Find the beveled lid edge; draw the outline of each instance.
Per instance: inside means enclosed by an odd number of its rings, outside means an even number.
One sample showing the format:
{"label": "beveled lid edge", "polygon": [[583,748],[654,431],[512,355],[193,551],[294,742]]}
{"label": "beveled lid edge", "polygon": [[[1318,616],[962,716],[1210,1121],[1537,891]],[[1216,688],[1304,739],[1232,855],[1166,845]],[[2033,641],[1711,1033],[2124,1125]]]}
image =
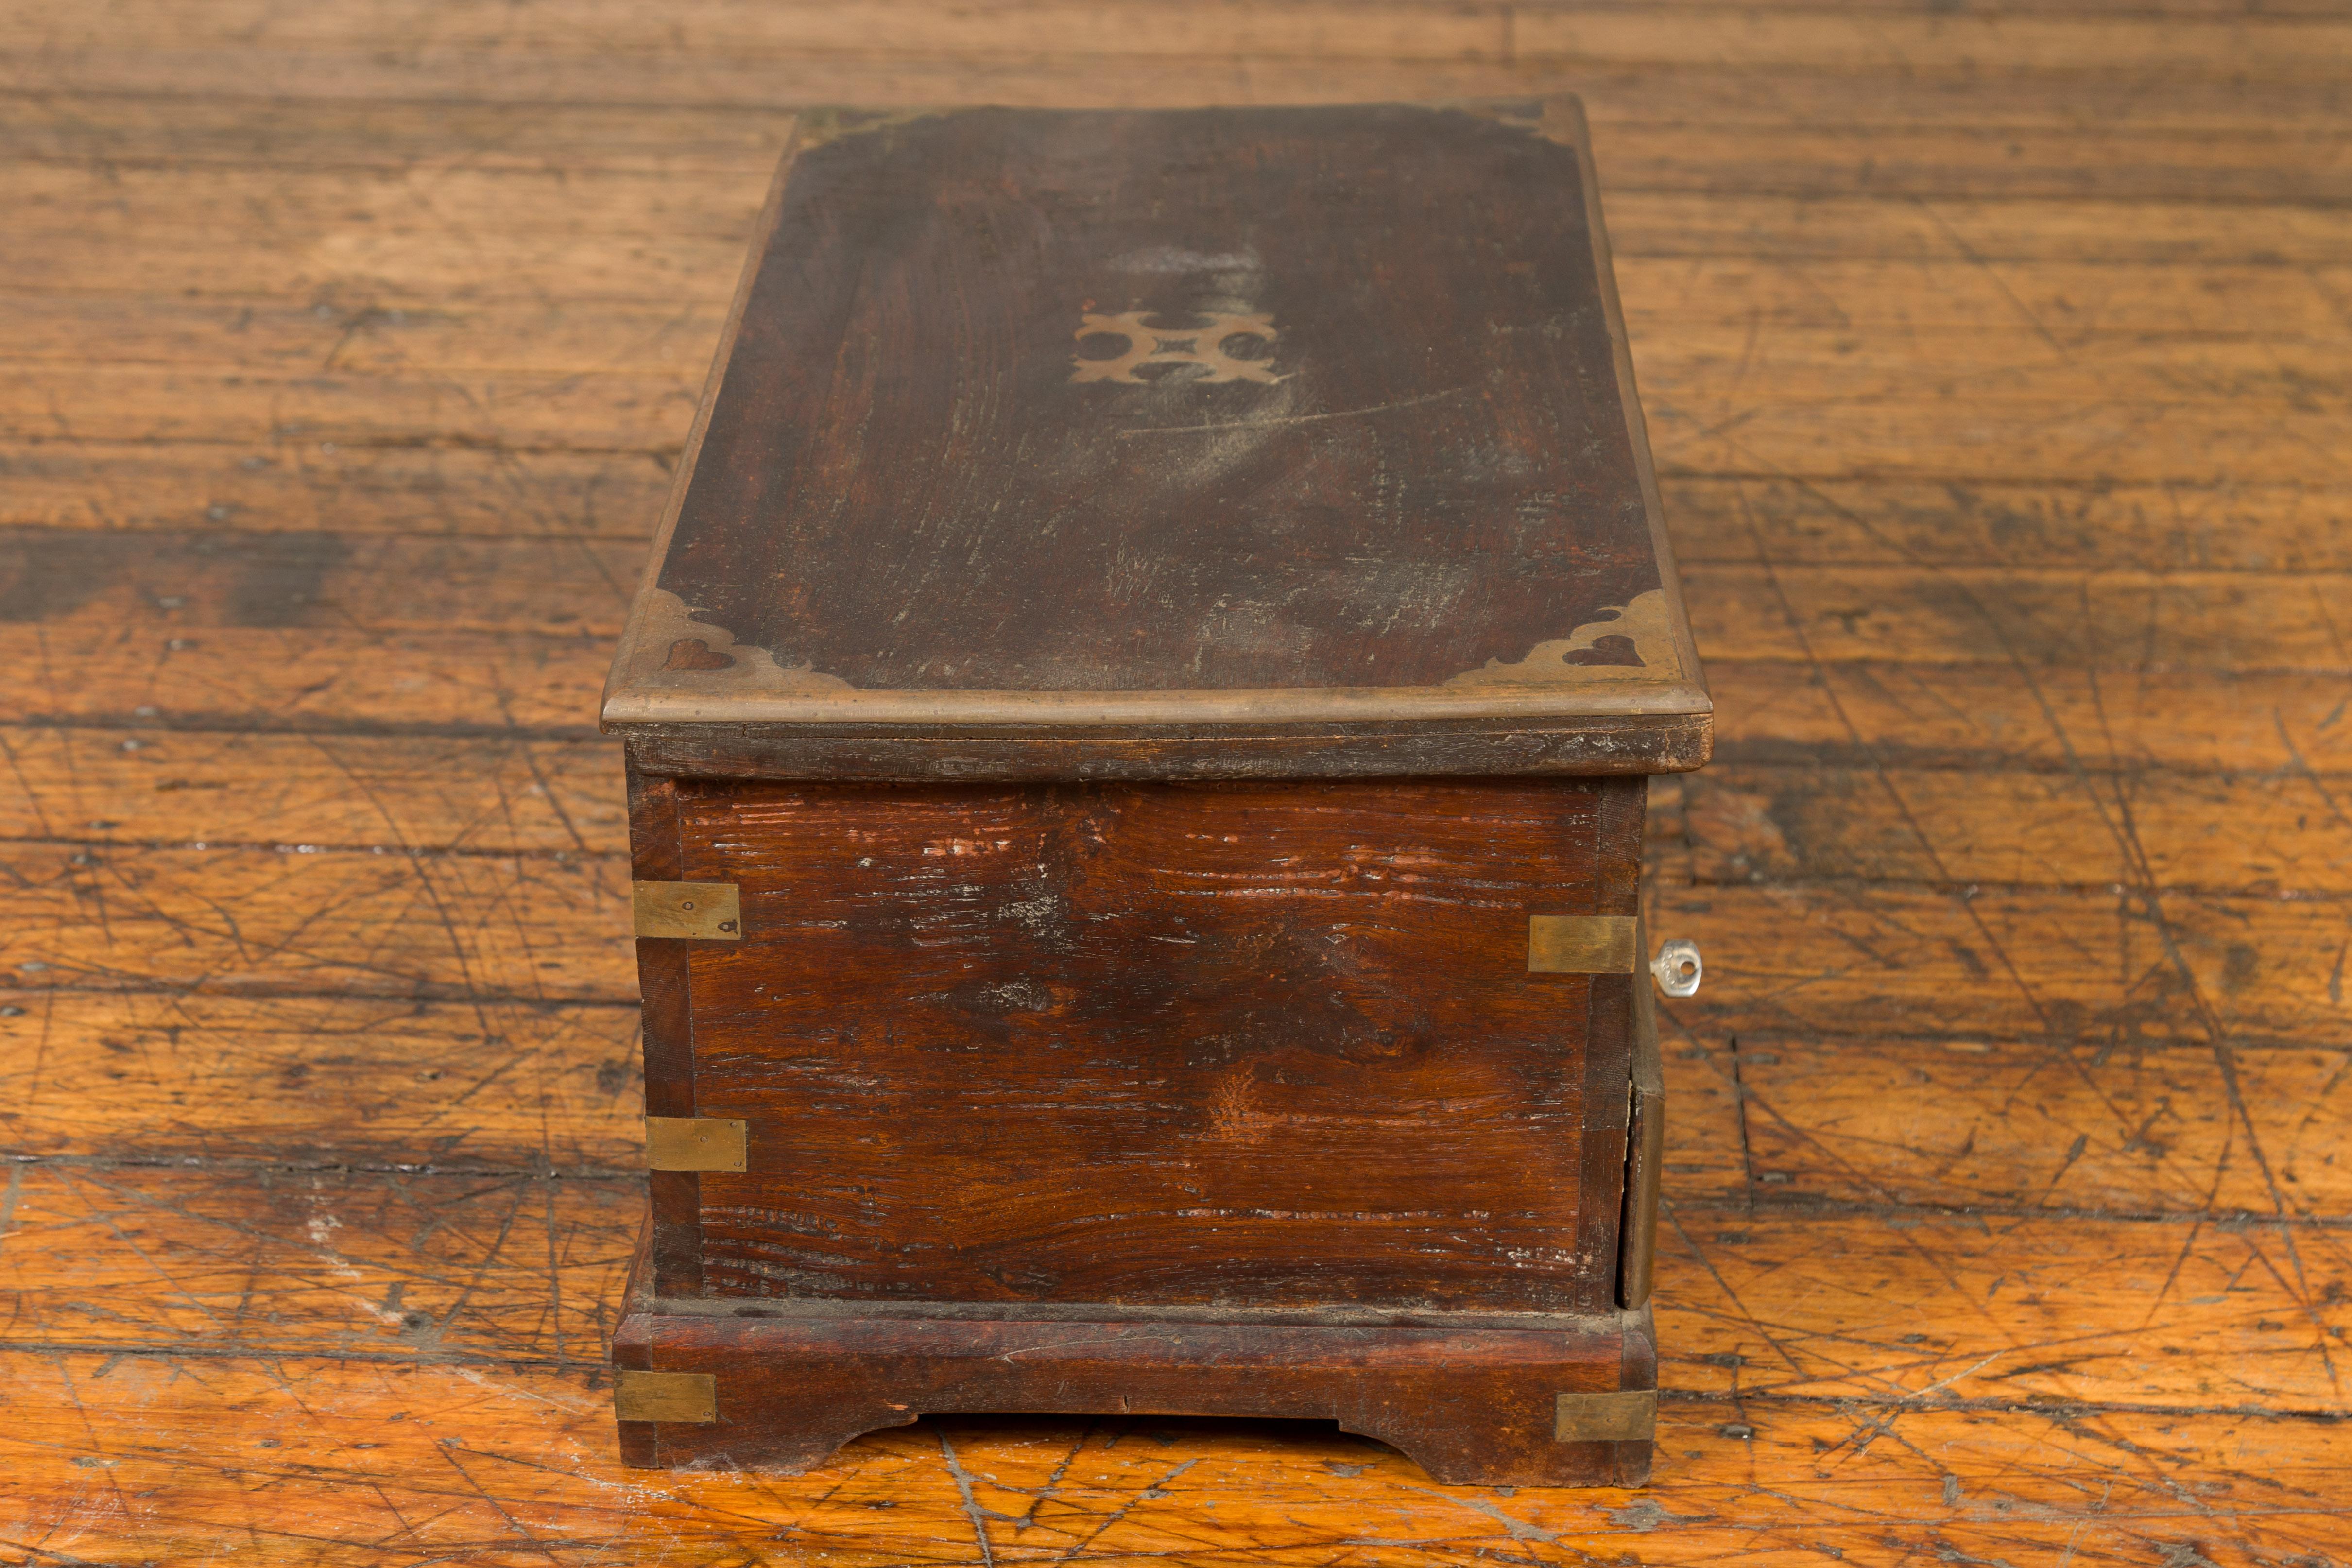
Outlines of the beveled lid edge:
{"label": "beveled lid edge", "polygon": [[1108,691],[965,690],[929,691],[840,689],[793,694],[729,694],[717,698],[676,691],[627,691],[607,698],[602,716],[606,728],[667,724],[760,724],[838,723],[992,725],[1181,725],[1249,722],[1293,725],[1423,720],[1486,721],[1506,727],[1517,721],[1712,714],[1714,704],[1706,689],[1685,680],[1622,682],[1570,689],[1318,688],[1216,690]]}

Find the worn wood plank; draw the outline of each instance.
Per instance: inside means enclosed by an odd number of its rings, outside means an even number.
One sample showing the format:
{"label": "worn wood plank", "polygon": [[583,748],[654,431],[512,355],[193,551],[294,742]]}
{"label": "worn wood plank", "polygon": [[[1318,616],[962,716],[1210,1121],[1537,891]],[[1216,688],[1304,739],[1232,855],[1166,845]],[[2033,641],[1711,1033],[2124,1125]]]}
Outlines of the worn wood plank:
{"label": "worn wood plank", "polygon": [[9,361],[86,365],[102,375],[130,374],[120,367],[153,366],[155,374],[205,369],[254,374],[264,387],[278,377],[415,378],[489,373],[560,373],[585,377],[687,378],[698,395],[723,320],[723,308],[697,300],[580,306],[556,298],[408,307],[368,303],[341,305],[311,300],[156,300],[148,295],[79,291],[10,293],[5,307],[16,330],[0,352]]}
{"label": "worn wood plank", "polygon": [[2343,256],[2341,235],[2352,216],[2338,209],[2272,205],[2219,207],[2192,202],[2022,199],[1924,195],[1888,200],[1828,195],[1747,196],[1731,192],[1627,192],[1611,179],[1614,147],[1603,142],[1595,150],[1617,258],[1742,257],[1761,260],[1817,257],[1956,259],[1995,264],[2023,259],[2139,263],[2165,260],[2214,264],[2332,265]]}
{"label": "worn wood plank", "polygon": [[627,848],[619,744],[496,737],[274,735],[143,728],[138,733],[67,729],[0,730],[0,769],[15,787],[0,791],[0,837],[117,844],[291,847],[506,854],[565,851],[617,856]]}
{"label": "worn wood plank", "polygon": [[1718,1563],[1727,1552],[1893,1563],[1923,1548],[1988,1559],[2139,1563],[2192,1551],[2226,1568],[2326,1551],[2341,1523],[2335,1422],[2230,1414],[1951,1409],[1751,1398],[1670,1400],[1661,1412],[1662,1479],[1639,1493],[1430,1488],[1402,1458],[1364,1439],[1270,1424],[958,1417],[866,1437],[805,1479],[621,1472],[613,1458],[604,1393],[592,1374],[289,1357],[268,1361],[15,1351],[7,1353],[5,1451],[26,1531],[52,1557],[100,1551],[193,1563],[250,1550],[325,1564],[413,1562],[446,1555],[586,1563],[740,1563],[747,1519],[768,1542],[809,1560],[854,1564],[1236,1560],[1317,1568],[1367,1561],[1572,1563],[1633,1552],[1654,1563]]}
{"label": "worn wood plank", "polygon": [[20,440],[61,437],[107,441],[203,440],[252,444],[278,440],[384,445],[500,445],[539,449],[641,452],[676,449],[693,418],[696,378],[516,372],[382,376],[328,374],[280,375],[141,366],[35,364],[15,366],[6,381],[14,395],[0,399],[0,434]]}
{"label": "worn wood plank", "polygon": [[[229,5],[202,16],[123,5],[110,18],[115,26],[137,26],[151,47],[237,43],[249,49],[401,44],[408,47],[453,47],[492,55],[548,47],[562,53],[839,52],[867,54],[916,42],[966,58],[1038,54],[1173,57],[1240,54],[1399,60],[1501,57],[1505,47],[1503,9],[1494,5],[1433,5],[1391,0],[1349,5],[1329,0],[1278,0],[1264,5],[1141,4],[1111,9],[1081,4],[943,6],[884,0],[854,13],[794,0],[770,6],[718,4],[665,24],[625,5],[604,3],[512,9],[374,2],[332,8],[303,19],[270,16],[261,7]],[[28,11],[16,26],[52,49],[113,42],[113,29]]]}
{"label": "worn wood plank", "polygon": [[1717,763],[1704,775],[1654,781],[1652,810],[1672,813],[1684,846],[1668,845],[1666,869],[1708,883],[1845,879],[1952,883],[2116,885],[2338,898],[2352,897],[2352,777],[2291,773],[2212,775],[2137,768],[2084,773],[1758,766]]}
{"label": "worn wood plank", "polygon": [[2270,670],[2352,668],[2352,576],[2306,574],[2084,572],[2041,568],[1790,567],[1723,563],[1695,563],[1683,574],[1702,655],[1740,661],[1776,658],[1792,662],[2016,662],[2033,668]]}
{"label": "worn wood plank", "polygon": [[2352,1216],[2352,1163],[2343,1160],[2340,1133],[2352,1065],[2336,1034],[2263,1049],[2068,1040],[2063,1037],[1826,1040],[1768,1029],[1741,1029],[1732,1056],[1747,1117],[1747,1144],[1757,1194],[1767,1199],[2189,1215],[2283,1215],[2341,1220]]}
{"label": "worn wood plank", "polygon": [[16,889],[13,921],[0,940],[0,975],[20,987],[184,988],[219,993],[330,994],[416,999],[631,1000],[635,996],[625,863],[614,858],[568,853],[526,857],[236,849],[93,849],[22,843],[0,847],[0,862]]}
{"label": "worn wood plank", "polygon": [[2222,482],[2236,472],[2299,471],[2331,484],[2347,477],[2334,451],[2311,447],[2339,417],[2305,413],[2272,417],[2257,407],[2232,413],[2175,405],[2130,406],[1988,405],[1968,408],[1964,423],[1954,402],[1923,399],[1841,402],[1806,408],[1772,407],[1738,419],[1674,418],[1663,408],[1654,421],[1657,462],[1664,472],[1788,477],[1874,475],[1958,481],[2058,479],[2096,470],[2125,483]]}
{"label": "worn wood plank", "polygon": [[12,1157],[511,1172],[627,1173],[642,1164],[638,1017],[634,997],[585,1005],[481,1000],[436,1004],[343,994],[308,996],[96,994],[60,990],[14,995],[0,1007],[0,1139]]}
{"label": "worn wood plank", "polygon": [[[2284,1216],[2338,1224],[2352,1216],[2352,1175],[2335,1135],[2350,1059],[2327,1037],[2274,1043],[2081,1039],[1781,1030],[1727,1018],[1719,1007],[1672,1005],[1664,1057],[1669,1100],[1666,1194],[1693,1212],[1729,1208],[1820,1215],[1825,1204],[2073,1215]],[[1720,976],[1736,992],[1745,976]]]}
{"label": "worn wood plank", "polygon": [[2253,1224],[2116,1222],[2073,1215],[2008,1217],[1757,1213],[1676,1205],[1663,1224],[1660,1271],[1661,1380],[1674,1388],[1713,1394],[1963,1403],[2301,1410],[2336,1417],[2352,1406],[2352,1353],[2346,1345],[2352,1261],[2344,1229]]}
{"label": "worn wood plank", "polygon": [[2070,567],[2079,570],[2336,572],[2352,566],[2352,502],[2332,486],[2252,479],[2210,485],[2133,486],[2103,481],[2027,484],[1832,479],[1810,481],[1684,477],[1662,482],[1678,560],[1686,564],[1769,560],[1780,564]]}
{"label": "worn wood plank", "polygon": [[[1969,121],[1913,127],[1914,104],[1858,101],[1851,78],[1811,83],[1738,76],[1663,71],[1626,83],[1617,95],[1577,79],[1607,140],[1607,176],[1612,191],[1920,198],[2042,197],[2333,205],[2352,189],[2352,140],[2280,131],[2276,111],[2253,123],[2230,124],[2235,104],[2191,127],[2127,125],[2148,95],[2093,92],[2100,105],[2055,89],[1988,104],[1979,92]],[[43,163],[93,160],[113,174],[185,172],[212,163],[412,172],[425,166],[540,171],[557,166],[735,182],[774,162],[794,102],[869,102],[880,107],[962,101],[935,90],[898,90],[907,68],[853,63],[842,76],[806,62],[796,99],[768,75],[754,89],[780,109],[691,109],[686,100],[627,111],[563,103],[541,111],[467,104],[439,124],[412,128],[413,106],[324,107],[302,138],[286,135],[287,111],[197,101],[170,128],[137,132],[156,108],[135,100],[104,119],[100,141],[87,115],[49,118],[25,109],[48,100],[11,95],[0,107],[0,145]],[[988,100],[1034,101],[1047,108],[1234,100],[1234,71],[1223,61],[1171,71],[1087,59]],[[1524,93],[1549,85],[1525,70],[1500,68],[1385,94],[1360,78],[1301,74],[1298,85],[1253,79],[1244,100],[1271,102]],[[2339,114],[2344,105],[2334,84],[2311,83],[2304,91]]]}
{"label": "worn wood plank", "polygon": [[1729,7],[1715,13],[1537,5],[1514,10],[1513,46],[1516,58],[1609,61],[1740,62],[1751,66],[1830,66],[1882,70],[1969,64],[1979,69],[2078,72],[2087,59],[2107,71],[2198,75],[2226,58],[2237,68],[2274,79],[2326,76],[2338,51],[2352,49],[2352,33],[2341,18],[2265,21],[2178,16],[2157,27],[2119,28],[2090,17],[2012,15],[1881,15],[1866,16],[1812,11],[1748,11]]}
{"label": "worn wood plank", "polygon": [[191,14],[152,3],[111,5],[99,16],[26,8],[18,34],[51,54],[94,48],[136,56],[119,40],[127,28],[145,49],[237,47],[257,67],[275,50],[462,47],[479,56],[580,55],[941,52],[967,60],[1039,55],[1243,56],[1435,61],[1481,58],[1892,69],[1969,66],[1988,71],[2079,70],[2086,58],[2108,71],[2224,75],[2230,68],[2279,79],[2320,77],[2352,55],[2352,25],[2336,17],[2176,16],[2163,27],[2118,27],[2096,16],[1775,10],[1725,5],[1666,8],[1386,3],[1343,6],[1328,0],[1123,5],[1113,11],[1078,4],[937,6],[912,0],[879,0],[853,13],[808,3],[704,5],[687,18],[657,21],[613,0],[573,0],[566,6],[475,7],[388,0],[291,15],[248,1]]}
{"label": "worn wood plank", "polygon": [[644,541],[651,536],[669,485],[668,458],[662,453],[570,452],[445,447],[352,447],[322,452],[319,443],[289,439],[252,444],[71,441],[0,444],[0,521],[16,525],[102,529],[373,533],[539,535]]}
{"label": "worn wood plank", "polygon": [[110,628],[95,621],[59,626],[0,625],[0,650],[24,682],[0,697],[0,721],[114,722],[135,731],[163,721],[223,730],[384,730],[446,734],[521,731],[545,737],[583,738],[595,733],[595,698],[610,659],[610,640],[591,632],[569,637],[518,633],[336,632],[302,628]]}
{"label": "worn wood plank", "polygon": [[2343,902],[2144,893],[2132,888],[2077,890],[1838,883],[1656,889],[1648,916],[1657,935],[1696,939],[1707,955],[1708,989],[1692,1002],[1669,1005],[1686,1027],[1705,1034],[1917,1035],[1941,1038],[2030,1038],[2116,1048],[2169,1042],[2289,1046],[2341,1040],[2347,1017],[2345,958],[2351,933]]}
{"label": "worn wood plank", "polygon": [[1864,661],[1806,665],[1711,657],[1706,669],[1717,709],[1717,756],[1726,760],[1862,766],[1999,767],[2019,765],[2071,773],[2158,764],[2216,773],[2343,773],[2352,766],[2352,710],[2340,676],[2245,674],[2177,669],[2124,674],[2011,662],[1944,666]]}
{"label": "worn wood plank", "polygon": [[[206,1166],[196,1170],[50,1164],[26,1168],[11,1185],[13,1225],[0,1250],[0,1279],[14,1303],[0,1344],[195,1348],[208,1353],[264,1344],[272,1354],[332,1355],[480,1365],[595,1366],[602,1362],[643,1215],[643,1182],[633,1174],[604,1180],[520,1175],[458,1177]],[[119,1305],[135,1298],[144,1304],[134,1315]]]}
{"label": "worn wood plank", "polygon": [[194,641],[207,632],[331,630],[357,636],[420,635],[612,638],[646,552],[637,541],[539,537],[502,540],[347,536],[334,531],[254,532],[216,528],[186,535],[26,531],[0,534],[0,625],[154,630]]}

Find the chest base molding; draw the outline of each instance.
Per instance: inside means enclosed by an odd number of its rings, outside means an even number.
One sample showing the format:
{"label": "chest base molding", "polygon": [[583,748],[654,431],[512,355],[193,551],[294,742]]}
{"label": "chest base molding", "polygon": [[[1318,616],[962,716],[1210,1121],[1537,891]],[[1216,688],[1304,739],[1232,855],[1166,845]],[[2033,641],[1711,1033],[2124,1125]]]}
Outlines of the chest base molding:
{"label": "chest base molding", "polygon": [[933,1415],[1007,1412],[1324,1419],[1400,1449],[1442,1484],[1634,1486],[1648,1479],[1656,1361],[1648,1310],[1510,1327],[1312,1321],[1309,1314],[1213,1316],[1125,1310],[1086,1321],[1033,1310],[971,1318],[884,1308],[741,1317],[714,1313],[709,1302],[667,1302],[646,1290],[640,1277],[612,1344],[622,1391],[708,1377],[711,1401],[682,1414],[708,1419],[630,1419],[651,1406],[624,1396],[618,1415],[622,1458],[633,1468],[796,1474],[818,1466],[856,1436]]}

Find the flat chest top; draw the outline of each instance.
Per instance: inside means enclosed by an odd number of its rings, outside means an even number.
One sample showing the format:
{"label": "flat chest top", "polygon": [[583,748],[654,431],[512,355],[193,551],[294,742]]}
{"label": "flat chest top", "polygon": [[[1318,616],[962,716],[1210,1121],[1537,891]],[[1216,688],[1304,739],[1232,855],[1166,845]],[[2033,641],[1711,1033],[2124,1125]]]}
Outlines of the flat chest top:
{"label": "flat chest top", "polygon": [[1524,105],[806,116],[757,243],[652,569],[634,607],[605,701],[607,725],[1162,726],[1442,721],[1507,728],[1532,718],[1708,712],[1665,544],[1625,357],[1580,116],[1570,100]]}

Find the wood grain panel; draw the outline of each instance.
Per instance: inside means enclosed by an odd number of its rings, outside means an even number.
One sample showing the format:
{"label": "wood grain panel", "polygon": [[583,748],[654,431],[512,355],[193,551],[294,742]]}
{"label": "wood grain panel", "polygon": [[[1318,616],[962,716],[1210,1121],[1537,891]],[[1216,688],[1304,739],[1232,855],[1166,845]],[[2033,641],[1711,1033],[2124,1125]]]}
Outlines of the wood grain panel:
{"label": "wood grain panel", "polygon": [[985,1300],[1438,1303],[1522,1310],[1577,1310],[1579,1276],[1594,1274],[1580,1228],[1585,1157],[1622,1164],[1622,1110],[1601,1115],[1587,1080],[1625,1082],[1626,1023],[1584,1037],[1589,976],[1527,973],[1528,914],[1632,913],[1633,889],[1601,886],[1596,867],[1635,847],[1602,813],[1638,784],[1548,783],[865,789],[704,786],[680,795],[685,872],[741,889],[744,939],[692,950],[697,1112],[751,1121],[751,1172],[702,1175],[705,1283],[714,1294]]}

